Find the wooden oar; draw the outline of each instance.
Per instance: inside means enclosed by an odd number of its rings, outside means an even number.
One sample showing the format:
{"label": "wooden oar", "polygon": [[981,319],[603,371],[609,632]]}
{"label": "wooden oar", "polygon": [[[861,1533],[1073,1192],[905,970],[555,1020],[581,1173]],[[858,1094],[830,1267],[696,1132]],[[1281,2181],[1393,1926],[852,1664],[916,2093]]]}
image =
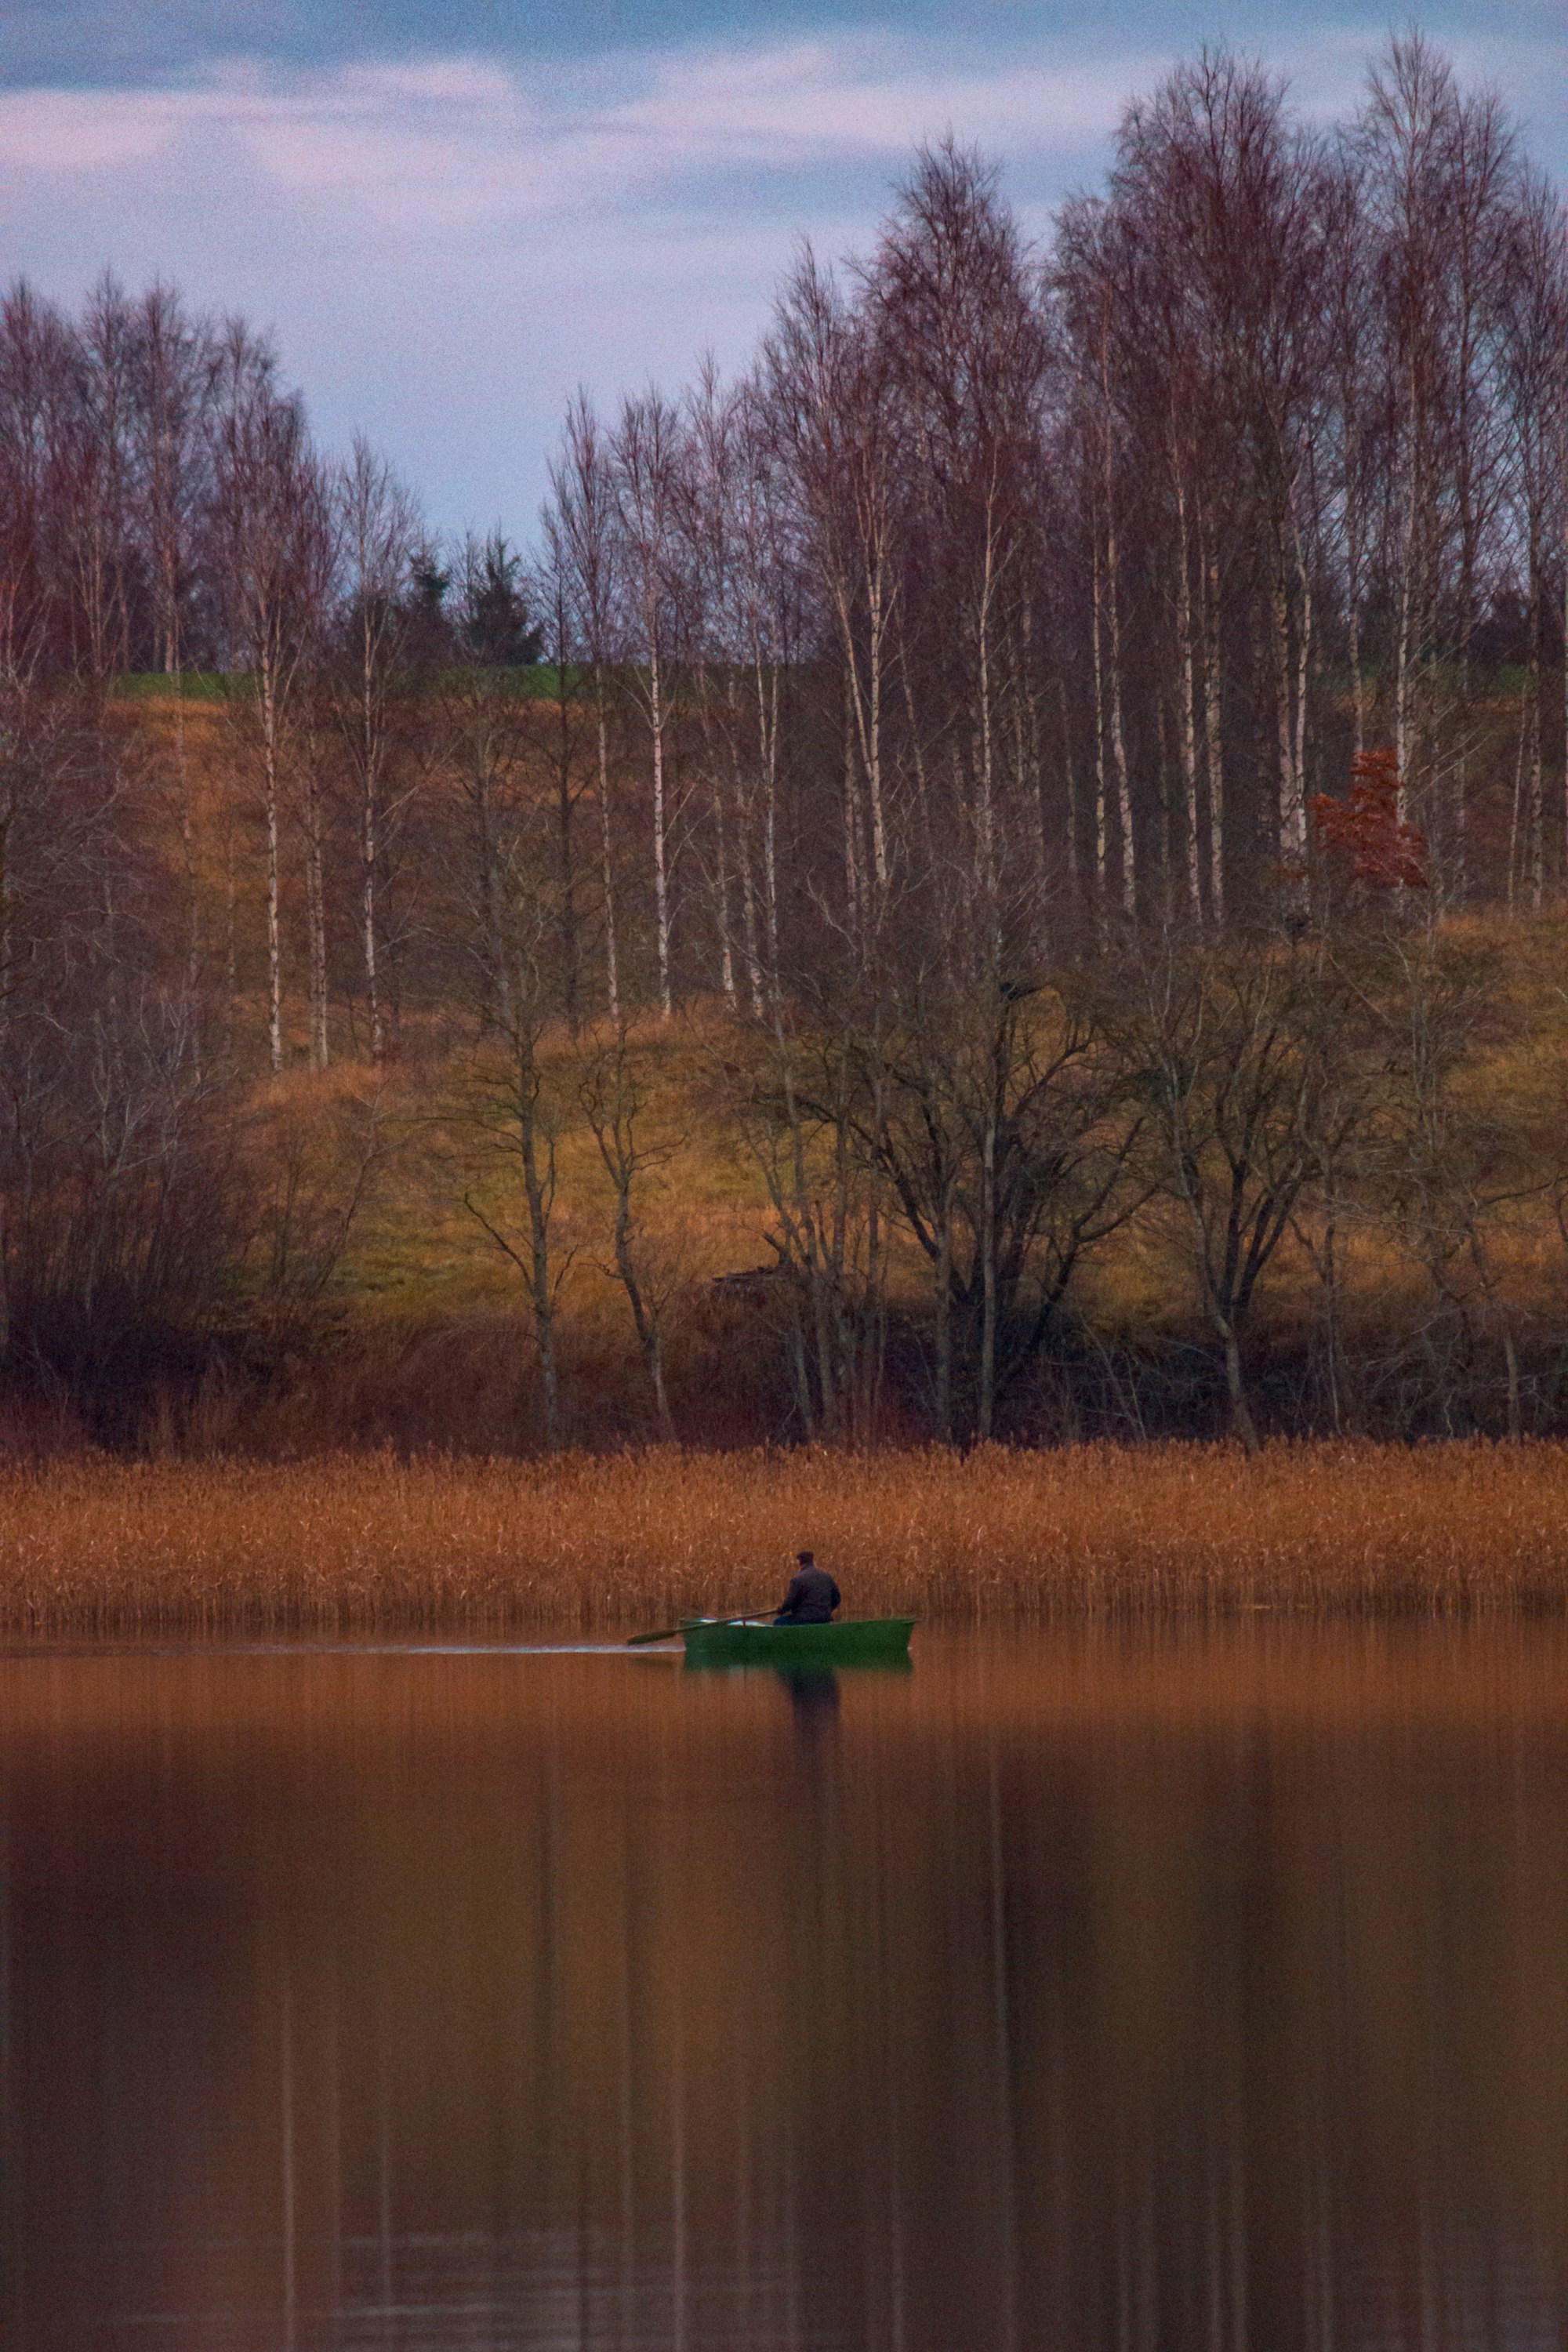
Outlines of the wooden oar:
{"label": "wooden oar", "polygon": [[705,1625],[728,1625],[742,1623],[771,1615],[772,1612],[764,1608],[718,1619],[689,1620],[669,1628],[628,1637],[626,1646],[636,1646],[670,1639],[683,1632],[685,1622],[700,1622]]}

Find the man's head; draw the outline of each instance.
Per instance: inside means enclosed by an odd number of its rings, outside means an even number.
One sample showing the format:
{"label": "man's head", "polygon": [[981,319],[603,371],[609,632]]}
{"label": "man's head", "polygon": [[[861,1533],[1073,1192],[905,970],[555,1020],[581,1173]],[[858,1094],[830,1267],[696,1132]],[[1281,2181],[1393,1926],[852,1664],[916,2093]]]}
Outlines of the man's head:
{"label": "man's head", "polygon": [[810,1549],[798,1551],[796,1556],[797,1565],[803,1568],[815,1566],[814,1554]]}

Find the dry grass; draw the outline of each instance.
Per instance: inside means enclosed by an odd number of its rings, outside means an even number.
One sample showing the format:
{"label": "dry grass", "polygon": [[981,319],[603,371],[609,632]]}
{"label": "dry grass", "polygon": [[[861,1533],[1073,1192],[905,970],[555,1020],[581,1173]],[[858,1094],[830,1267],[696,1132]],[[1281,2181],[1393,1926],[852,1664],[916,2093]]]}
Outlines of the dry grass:
{"label": "dry grass", "polygon": [[1184,1612],[1214,1616],[1261,1608],[1319,1616],[1560,1610],[1568,1600],[1568,1445],[1467,1444],[1414,1451],[1363,1446],[1279,1445],[1253,1464],[1227,1446],[1090,1447],[1054,1454],[914,1452],[862,1458],[820,1452],[711,1454],[660,1452],[527,1465],[342,1455],[282,1465],[70,1463],[0,1474],[0,1622],[18,1635],[439,1629],[496,1632],[521,1625],[626,1632],[683,1612],[746,1607],[776,1595],[795,1547],[810,1543],[837,1571],[851,1615],[899,1611],[951,1622]]}

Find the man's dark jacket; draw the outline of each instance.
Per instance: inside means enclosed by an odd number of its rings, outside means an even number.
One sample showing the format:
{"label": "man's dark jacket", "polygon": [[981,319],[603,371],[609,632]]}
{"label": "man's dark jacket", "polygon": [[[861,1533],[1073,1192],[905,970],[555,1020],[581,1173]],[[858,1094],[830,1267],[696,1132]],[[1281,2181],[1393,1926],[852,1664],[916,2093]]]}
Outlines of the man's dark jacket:
{"label": "man's dark jacket", "polygon": [[791,1580],[783,1608],[774,1622],[784,1623],[810,1624],[826,1623],[840,1602],[839,1590],[832,1577],[821,1568],[811,1566],[798,1569]]}

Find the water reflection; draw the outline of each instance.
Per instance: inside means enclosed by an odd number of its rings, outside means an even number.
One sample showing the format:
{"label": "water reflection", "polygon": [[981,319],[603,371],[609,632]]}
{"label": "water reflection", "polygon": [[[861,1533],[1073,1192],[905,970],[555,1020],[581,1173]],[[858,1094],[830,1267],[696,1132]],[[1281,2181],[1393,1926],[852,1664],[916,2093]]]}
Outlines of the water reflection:
{"label": "water reflection", "polygon": [[1568,2314],[1568,1643],[1533,1633],[926,1643],[914,1676],[705,1675],[603,1657],[92,1657],[0,1662],[0,1826],[5,1837],[0,2334],[9,2352],[583,2347],[838,2352],[1059,2347],[1066,2352],[1557,2346]]}
{"label": "water reflection", "polygon": [[790,1702],[798,1735],[808,1743],[821,1737],[825,1731],[837,1728],[840,1707],[839,1675],[832,1668],[805,1666],[773,1670]]}

